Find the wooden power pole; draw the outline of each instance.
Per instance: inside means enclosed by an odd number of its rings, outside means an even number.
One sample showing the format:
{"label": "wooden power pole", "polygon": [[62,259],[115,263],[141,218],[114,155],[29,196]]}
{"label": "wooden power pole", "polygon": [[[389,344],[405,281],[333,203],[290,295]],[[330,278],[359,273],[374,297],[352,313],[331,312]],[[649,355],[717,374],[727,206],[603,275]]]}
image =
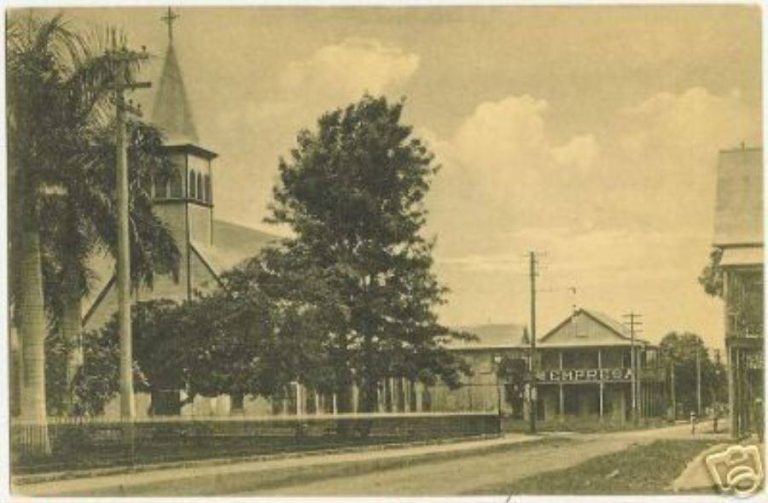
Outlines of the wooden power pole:
{"label": "wooden power pole", "polygon": [[696,353],[696,380],[697,388],[696,386],[697,400],[697,417],[701,418],[702,410],[701,382],[701,363],[700,358],[701,352],[700,348],[697,348]]}
{"label": "wooden power pole", "polygon": [[529,413],[530,427],[530,433],[535,434],[537,430],[536,426],[537,404],[537,391],[536,382],[537,378],[536,374],[537,370],[536,359],[536,278],[538,274],[536,270],[537,261],[535,252],[531,251],[529,254],[530,295],[530,324],[531,328],[530,335],[530,371],[531,375],[529,392],[530,394],[530,409]]}
{"label": "wooden power pole", "polygon": [[106,54],[113,62],[115,66],[114,86],[116,113],[116,154],[118,219],[117,282],[120,355],[120,409],[122,418],[131,420],[135,419],[135,407],[133,383],[133,369],[131,315],[130,280],[129,182],[128,175],[126,135],[126,113],[141,115],[140,107],[134,108],[132,101],[126,102],[124,93],[131,90],[151,87],[150,82],[129,82],[128,77],[128,63],[135,64],[149,57],[143,47],[141,53],[130,51],[123,47],[119,49],[113,43],[113,49]]}
{"label": "wooden power pole", "polygon": [[635,335],[642,331],[635,328],[643,323],[637,320],[643,315],[631,312],[623,316],[628,319],[631,342],[630,358],[631,370],[631,384],[632,412],[633,420],[636,425],[639,421],[638,398],[640,388],[638,375],[639,367],[638,357],[635,346]]}

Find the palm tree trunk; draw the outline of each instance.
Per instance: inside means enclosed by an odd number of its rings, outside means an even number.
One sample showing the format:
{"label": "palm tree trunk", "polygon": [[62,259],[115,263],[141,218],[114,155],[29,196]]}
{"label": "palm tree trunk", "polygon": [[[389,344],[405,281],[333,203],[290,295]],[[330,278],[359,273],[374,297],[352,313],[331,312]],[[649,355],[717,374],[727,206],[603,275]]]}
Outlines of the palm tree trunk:
{"label": "palm tree trunk", "polygon": [[66,382],[65,409],[68,414],[72,415],[74,404],[74,380],[77,372],[83,363],[82,330],[82,299],[78,294],[74,293],[67,296],[63,307],[62,320],[61,324],[63,337],[67,344]]}
{"label": "palm tree trunk", "polygon": [[21,398],[21,379],[23,372],[22,367],[21,346],[15,325],[10,329],[10,390],[9,405],[11,418],[20,416]]}
{"label": "palm tree trunk", "polygon": [[46,333],[41,266],[40,237],[37,229],[23,228],[21,232],[19,274],[20,272],[18,307],[18,324],[23,364],[21,388],[21,419],[30,423],[36,434],[30,436],[35,440],[27,448],[29,454],[42,455],[50,455],[50,444],[47,425],[45,383],[45,357],[44,344]]}

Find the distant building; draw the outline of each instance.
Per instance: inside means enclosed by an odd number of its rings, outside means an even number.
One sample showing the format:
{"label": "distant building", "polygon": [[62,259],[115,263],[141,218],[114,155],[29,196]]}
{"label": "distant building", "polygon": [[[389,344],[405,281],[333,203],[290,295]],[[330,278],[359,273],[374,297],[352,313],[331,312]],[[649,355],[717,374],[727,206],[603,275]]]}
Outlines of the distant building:
{"label": "distant building", "polygon": [[[537,418],[543,422],[585,421],[624,423],[632,418],[632,404],[636,402],[639,417],[662,416],[666,410],[667,399],[664,369],[658,357],[658,348],[636,337],[633,344],[631,336],[622,324],[599,312],[582,308],[577,310],[537,341]],[[528,402],[523,393],[512,388],[517,384],[497,379],[497,370],[503,358],[524,360],[526,369],[529,364],[529,339],[521,325],[484,325],[460,329],[477,335],[478,341],[453,342],[448,348],[461,354],[471,366],[473,373],[459,390],[449,390],[443,386],[429,388],[432,410],[501,410],[502,414],[522,419],[528,416]],[[635,350],[637,372],[633,372],[631,353]]]}
{"label": "distant building", "polygon": [[731,432],[734,437],[740,437],[753,430],[755,418],[763,418],[764,405],[757,404],[756,399],[763,397],[764,373],[763,346],[764,342],[763,287],[763,157],[761,148],[740,148],[719,152],[714,246],[720,253],[719,268],[722,273],[722,295],[725,305],[725,339],[727,355],[729,394],[729,403],[731,414]]}
{"label": "distant building", "polygon": [[528,354],[529,339],[524,326],[515,324],[487,324],[476,326],[455,327],[455,330],[475,335],[477,340],[469,341],[453,339],[447,344],[447,348],[464,359],[470,367],[472,374],[464,379],[461,388],[452,391],[444,385],[431,386],[427,390],[428,398],[425,402],[427,410],[442,411],[499,411],[499,406],[504,414],[523,418],[524,404],[511,387],[497,377],[498,367],[504,357],[510,360],[527,360]]}

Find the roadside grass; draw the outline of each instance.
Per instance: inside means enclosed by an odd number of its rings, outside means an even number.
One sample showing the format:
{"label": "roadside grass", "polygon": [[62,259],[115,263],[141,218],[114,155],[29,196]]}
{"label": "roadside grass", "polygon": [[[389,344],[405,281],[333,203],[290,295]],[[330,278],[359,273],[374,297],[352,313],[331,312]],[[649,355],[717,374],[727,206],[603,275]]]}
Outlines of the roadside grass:
{"label": "roadside grass", "polygon": [[489,494],[529,495],[626,495],[671,493],[671,483],[683,470],[688,462],[705,449],[717,443],[713,440],[659,440],[647,445],[635,446],[620,452],[597,457],[575,466],[566,469],[547,472],[524,478],[508,485],[494,488]]}
{"label": "roadside grass", "polygon": [[[563,420],[555,419],[539,422],[538,429],[543,432],[559,432],[600,433],[630,431],[658,428],[674,425],[664,418],[644,418],[636,424],[631,421],[621,421],[606,419],[602,420],[591,415],[585,418],[567,417]],[[503,418],[501,424],[503,432],[528,432],[529,424],[527,420]]]}

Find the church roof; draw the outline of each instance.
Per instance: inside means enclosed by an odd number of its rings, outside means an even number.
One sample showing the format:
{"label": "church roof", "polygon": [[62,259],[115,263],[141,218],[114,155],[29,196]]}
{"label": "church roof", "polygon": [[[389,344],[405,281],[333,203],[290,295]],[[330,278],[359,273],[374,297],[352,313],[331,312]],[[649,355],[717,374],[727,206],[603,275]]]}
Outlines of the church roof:
{"label": "church roof", "polygon": [[182,75],[173,44],[169,44],[164,60],[164,64],[160,78],[154,104],[152,122],[163,131],[166,136],[166,145],[196,144],[199,142],[190,104],[187,95]]}
{"label": "church roof", "polygon": [[763,243],[763,199],[762,148],[739,148],[731,150],[721,151],[719,157],[717,179],[717,191],[715,215],[715,232],[714,245],[723,247],[748,245],[759,246]]}
{"label": "church roof", "polygon": [[274,235],[249,227],[234,223],[220,220],[214,220],[213,233],[214,245],[193,240],[192,244],[196,251],[217,276],[223,272],[258,254],[260,250],[268,244],[277,242],[279,238]]}

